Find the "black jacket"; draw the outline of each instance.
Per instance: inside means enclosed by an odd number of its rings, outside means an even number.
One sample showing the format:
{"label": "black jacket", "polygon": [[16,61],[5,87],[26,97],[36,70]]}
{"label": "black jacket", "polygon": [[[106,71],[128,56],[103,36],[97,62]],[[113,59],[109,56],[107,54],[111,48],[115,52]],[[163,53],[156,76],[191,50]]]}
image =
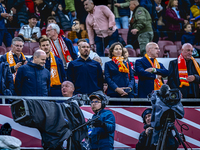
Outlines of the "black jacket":
{"label": "black jacket", "polygon": [[[184,86],[181,88],[179,87],[180,83],[178,69],[178,61],[177,59],[175,60],[170,61],[169,68],[168,85],[169,85],[171,89],[176,88],[178,88],[181,92],[183,96],[183,98],[187,98],[188,94],[194,94],[194,98],[199,98],[200,96],[200,91],[199,87],[200,81],[200,77],[197,72],[194,65],[192,60],[186,61],[187,68],[188,74],[189,75],[193,75],[195,76],[195,80],[192,82],[190,82],[190,86],[188,87]],[[188,93],[191,92],[193,93]]]}

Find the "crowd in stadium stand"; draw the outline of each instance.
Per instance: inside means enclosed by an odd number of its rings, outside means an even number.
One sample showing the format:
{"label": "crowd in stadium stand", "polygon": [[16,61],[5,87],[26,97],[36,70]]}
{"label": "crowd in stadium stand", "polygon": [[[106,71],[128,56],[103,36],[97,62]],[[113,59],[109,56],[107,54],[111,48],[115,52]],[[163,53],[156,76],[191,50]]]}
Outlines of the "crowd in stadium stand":
{"label": "crowd in stadium stand", "polygon": [[[198,62],[194,59],[199,57],[200,51],[200,0],[112,0],[108,1],[86,0],[10,0],[8,1],[0,0],[0,55],[2,55],[0,59],[0,81],[2,86],[0,88],[0,95],[37,96],[62,96],[61,89],[61,83],[67,80],[72,82],[76,88],[74,94],[80,93],[83,94],[90,94],[95,91],[102,90],[111,97],[146,98],[149,93],[160,88],[164,82],[164,78],[169,78],[167,83],[172,88],[180,88],[183,98],[200,98],[200,92],[199,86],[200,82],[200,68]],[[167,69],[155,58],[160,57],[172,57],[177,59],[170,62]],[[111,60],[105,63],[105,67],[102,68],[101,56],[108,56]],[[143,57],[135,62],[130,62],[128,57]],[[27,59],[25,55],[32,55]]]}

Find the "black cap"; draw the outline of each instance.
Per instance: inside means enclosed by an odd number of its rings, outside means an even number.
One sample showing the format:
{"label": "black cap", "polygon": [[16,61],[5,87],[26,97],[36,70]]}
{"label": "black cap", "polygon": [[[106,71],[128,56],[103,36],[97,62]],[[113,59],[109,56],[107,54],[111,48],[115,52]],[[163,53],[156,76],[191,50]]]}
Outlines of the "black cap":
{"label": "black cap", "polygon": [[152,110],[152,108],[148,108],[146,109],[145,109],[141,116],[143,119],[143,123],[147,124],[146,123],[145,121],[145,117],[147,114],[151,114]]}
{"label": "black cap", "polygon": [[36,18],[38,21],[39,19],[38,15],[34,14],[31,14],[29,17],[29,19]]}

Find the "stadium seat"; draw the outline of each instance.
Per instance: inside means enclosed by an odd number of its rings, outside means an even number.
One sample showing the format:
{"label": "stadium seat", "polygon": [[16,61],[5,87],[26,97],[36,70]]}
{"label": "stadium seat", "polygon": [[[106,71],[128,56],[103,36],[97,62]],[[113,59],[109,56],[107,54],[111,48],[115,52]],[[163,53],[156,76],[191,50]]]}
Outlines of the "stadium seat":
{"label": "stadium seat", "polygon": [[194,45],[193,44],[194,48],[200,49],[200,45]]}
{"label": "stadium seat", "polygon": [[129,53],[129,57],[136,57],[136,53],[134,49],[130,48],[127,48],[127,49]]}
{"label": "stadium seat", "polygon": [[158,45],[160,49],[159,57],[163,57],[164,55],[164,49],[163,49],[165,45],[173,45],[175,44],[171,41],[166,41],[168,40],[164,41],[158,41]]}
{"label": "stadium seat", "polygon": [[175,41],[174,43],[177,47],[178,52],[180,49],[181,51],[182,46],[181,41]]}
{"label": "stadium seat", "polygon": [[30,42],[25,42],[23,47],[22,51],[24,55],[32,55],[32,49],[30,47]]}
{"label": "stadium seat", "polygon": [[130,29],[118,29],[118,34],[121,35],[121,36],[126,43],[127,45],[127,40],[128,30]]}
{"label": "stadium seat", "polygon": [[136,57],[140,57],[140,49],[138,49],[140,48],[136,49]]}
{"label": "stadium seat", "polygon": [[170,52],[169,53],[169,57],[172,58],[177,58],[178,56],[177,46],[175,45],[165,45],[164,47],[164,51]]}
{"label": "stadium seat", "polygon": [[0,46],[0,55],[4,55],[6,52],[6,48],[2,46]]}

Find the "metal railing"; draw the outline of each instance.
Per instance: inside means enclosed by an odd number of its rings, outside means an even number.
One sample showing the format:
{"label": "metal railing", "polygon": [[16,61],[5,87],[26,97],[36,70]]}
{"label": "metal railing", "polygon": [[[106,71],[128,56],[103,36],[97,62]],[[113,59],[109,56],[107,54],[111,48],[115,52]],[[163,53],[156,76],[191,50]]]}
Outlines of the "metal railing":
{"label": "metal railing", "polygon": [[[71,97],[50,97],[46,96],[48,97],[36,96],[0,96],[1,101],[2,99],[2,104],[5,104],[5,100],[8,99],[15,100],[24,98],[22,99],[25,99],[39,100],[52,101],[65,101]],[[110,98],[109,101],[122,102],[127,102],[138,103],[142,102],[141,103],[145,102],[146,103],[150,103],[150,101],[146,98]],[[198,98],[190,98],[186,99],[181,99],[181,102],[188,103],[195,103],[200,102],[200,99]]]}

